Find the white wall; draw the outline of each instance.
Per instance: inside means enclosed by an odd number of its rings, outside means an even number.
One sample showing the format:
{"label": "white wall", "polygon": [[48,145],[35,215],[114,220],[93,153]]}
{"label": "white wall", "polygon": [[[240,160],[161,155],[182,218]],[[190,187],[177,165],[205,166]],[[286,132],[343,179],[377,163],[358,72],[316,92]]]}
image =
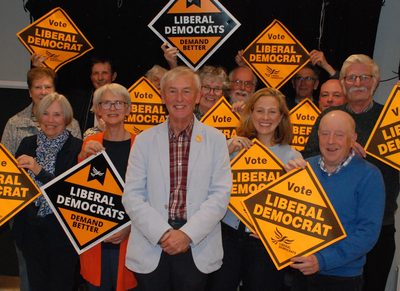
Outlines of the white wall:
{"label": "white wall", "polygon": [[[374,57],[374,61],[379,65],[382,80],[388,79],[397,75],[392,72],[398,72],[400,57],[400,1],[394,0],[387,0],[385,6],[382,7],[375,46]],[[381,82],[375,94],[374,99],[378,102],[384,104],[389,96],[398,79],[397,79],[386,82]]]}
{"label": "white wall", "polygon": [[1,0],[0,3],[0,87],[13,88],[27,88],[26,79],[26,74],[30,68],[29,52],[28,51],[19,40],[16,34],[30,24],[29,13],[26,13],[23,8],[23,1],[19,0]]}
{"label": "white wall", "polygon": [[[398,72],[400,57],[400,1],[396,0],[386,0],[385,6],[382,7],[379,25],[377,35],[374,54],[374,61],[379,65],[381,76],[381,81],[396,76],[392,71]],[[380,84],[374,96],[374,100],[384,105],[398,79],[390,81],[381,83]],[[400,247],[398,247],[396,253],[385,291],[396,291],[397,273],[396,268],[400,263]],[[398,246],[400,241],[400,216],[399,211],[396,214],[396,224],[398,231],[396,234],[396,245]]]}

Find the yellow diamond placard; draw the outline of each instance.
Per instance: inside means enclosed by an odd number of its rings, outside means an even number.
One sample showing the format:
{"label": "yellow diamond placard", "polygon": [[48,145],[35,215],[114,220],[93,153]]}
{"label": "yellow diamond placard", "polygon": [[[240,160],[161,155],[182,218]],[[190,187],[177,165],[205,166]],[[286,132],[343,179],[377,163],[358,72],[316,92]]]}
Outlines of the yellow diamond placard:
{"label": "yellow diamond placard", "polygon": [[40,188],[42,191],[57,218],[78,254],[82,253],[124,228],[130,224],[130,220],[122,204],[122,198],[124,183],[108,156],[104,151],[97,155],[93,155]]}
{"label": "yellow diamond placard", "polygon": [[31,53],[43,54],[47,59],[43,64],[47,67],[54,69],[56,71],[62,66],[71,61],[81,56],[87,52],[93,49],[93,47],[63,9],[59,8],[56,8],[34,22],[26,28],[18,33],[17,35],[20,40]]}
{"label": "yellow diamond placard", "polygon": [[239,28],[240,24],[218,0],[171,0],[151,22],[148,26],[163,42],[167,42],[171,46],[175,46],[179,51],[178,56],[189,67],[196,72],[212,54]]}
{"label": "yellow diamond placard", "polygon": [[229,103],[225,98],[226,97],[221,97],[217,102],[203,117],[200,121],[217,129],[221,131],[225,135],[227,139],[233,138],[236,134],[236,129],[239,124],[240,120],[240,115],[235,112],[232,112],[232,107]]}
{"label": "yellow diamond placard", "polygon": [[398,170],[400,170],[400,114],[399,110],[400,104],[400,86],[395,86],[392,91],[371,134],[369,139],[366,144],[365,149],[367,153]]}
{"label": "yellow diamond placard", "polygon": [[125,129],[130,132],[137,135],[141,132],[147,129],[155,126],[165,121],[168,116],[166,109],[162,102],[161,96],[157,88],[145,77],[141,77],[138,81],[133,84],[128,90],[130,94],[132,103],[131,107],[131,111],[129,115],[125,120],[124,125]]}
{"label": "yellow diamond placard", "polygon": [[310,99],[307,98],[301,102],[290,111],[290,118],[293,128],[293,138],[291,144],[292,147],[299,151],[303,150],[307,142],[313,126],[320,113],[320,111]]}
{"label": "yellow diamond placard", "polygon": [[292,171],[269,184],[263,189],[244,199],[242,203],[248,214],[250,220],[278,270],[290,265],[292,257],[307,256],[346,237],[345,232],[335,211],[308,163],[306,168]]}
{"label": "yellow diamond placard", "polygon": [[18,163],[8,150],[0,143],[0,226],[6,222],[34,200],[41,194],[35,183],[31,179],[24,169],[17,168]]}
{"label": "yellow diamond placard", "polygon": [[277,179],[286,173],[282,163],[269,149],[256,139],[253,140],[253,145],[249,150],[243,149],[231,162],[232,180],[233,184],[231,192],[231,197],[228,208],[235,213],[238,218],[249,228],[253,231],[255,230],[249,218],[245,209],[242,204],[243,199],[254,193],[255,193],[267,186],[267,184]]}
{"label": "yellow diamond placard", "polygon": [[279,88],[283,85],[307,63],[309,59],[309,53],[303,46],[282,23],[275,19],[245,50],[243,56],[245,61],[266,85],[268,87]]}

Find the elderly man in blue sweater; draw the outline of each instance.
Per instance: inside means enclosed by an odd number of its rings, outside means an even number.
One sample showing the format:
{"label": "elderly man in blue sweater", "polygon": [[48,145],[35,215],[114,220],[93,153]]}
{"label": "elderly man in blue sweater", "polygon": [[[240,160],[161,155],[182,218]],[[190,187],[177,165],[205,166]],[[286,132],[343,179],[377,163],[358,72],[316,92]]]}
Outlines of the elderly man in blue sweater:
{"label": "elderly man in blue sweater", "polygon": [[385,190],[382,175],[378,168],[356,155],[352,148],[357,138],[355,131],[355,122],[349,114],[343,111],[336,110],[328,113],[321,120],[318,131],[319,145],[321,155],[304,160],[300,159],[291,160],[285,167],[287,171],[300,167],[304,168],[308,162],[312,168],[330,200],[346,232],[347,237],[309,256],[292,258],[293,263],[291,267],[298,270],[295,274],[292,284],[292,291],[334,291],[361,290],[363,283],[362,273],[366,258],[366,253],[371,250],[377,241],[382,223],[385,199]]}

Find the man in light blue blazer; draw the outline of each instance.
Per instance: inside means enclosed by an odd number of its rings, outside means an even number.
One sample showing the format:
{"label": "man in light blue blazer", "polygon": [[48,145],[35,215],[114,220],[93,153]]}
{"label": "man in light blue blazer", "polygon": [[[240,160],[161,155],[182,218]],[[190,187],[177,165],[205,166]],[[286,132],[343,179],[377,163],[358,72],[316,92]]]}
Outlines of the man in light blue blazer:
{"label": "man in light blue blazer", "polygon": [[222,263],[223,254],[220,227],[220,221],[226,212],[230,197],[232,183],[229,159],[225,138],[219,131],[200,122],[193,115],[195,104],[199,102],[201,84],[198,75],[187,67],[178,67],[165,74],[161,82],[161,97],[169,112],[167,121],[138,135],[131,150],[124,194],[122,200],[125,208],[132,221],[132,228],[126,256],[126,266],[136,274],[139,290],[204,290],[207,274],[219,269]]}

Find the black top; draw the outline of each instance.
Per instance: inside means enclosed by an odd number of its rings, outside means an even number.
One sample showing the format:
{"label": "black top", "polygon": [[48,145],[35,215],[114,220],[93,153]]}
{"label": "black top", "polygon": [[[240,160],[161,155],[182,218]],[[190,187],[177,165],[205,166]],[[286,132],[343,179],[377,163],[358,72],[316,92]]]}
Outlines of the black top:
{"label": "black top", "polygon": [[103,145],[106,149],[106,152],[123,180],[125,183],[125,178],[127,167],[130,152],[131,146],[131,140],[129,139],[125,141],[109,141],[104,139],[103,141]]}
{"label": "black top", "polygon": [[[109,157],[117,170],[123,181],[125,182],[125,178],[127,167],[131,146],[131,139],[124,141],[110,141],[103,139],[103,145],[106,149],[106,152]],[[119,244],[107,243],[102,242],[102,249],[119,249],[120,245]]]}

